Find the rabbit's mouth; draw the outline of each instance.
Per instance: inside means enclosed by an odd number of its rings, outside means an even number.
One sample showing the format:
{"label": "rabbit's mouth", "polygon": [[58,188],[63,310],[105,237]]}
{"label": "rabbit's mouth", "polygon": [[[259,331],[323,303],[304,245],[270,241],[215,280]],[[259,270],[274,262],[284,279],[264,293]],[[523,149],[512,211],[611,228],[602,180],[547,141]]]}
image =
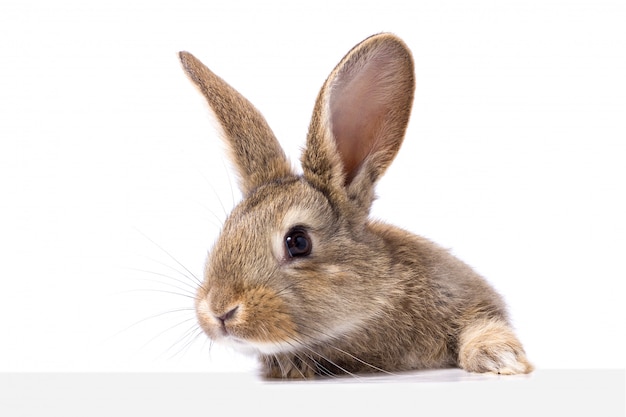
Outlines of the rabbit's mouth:
{"label": "rabbit's mouth", "polygon": [[246,340],[228,333],[224,333],[221,337],[217,338],[213,337],[214,340],[221,345],[229,347],[241,353],[249,355],[263,354],[270,355],[292,351],[296,349],[299,345],[293,342],[263,342]]}

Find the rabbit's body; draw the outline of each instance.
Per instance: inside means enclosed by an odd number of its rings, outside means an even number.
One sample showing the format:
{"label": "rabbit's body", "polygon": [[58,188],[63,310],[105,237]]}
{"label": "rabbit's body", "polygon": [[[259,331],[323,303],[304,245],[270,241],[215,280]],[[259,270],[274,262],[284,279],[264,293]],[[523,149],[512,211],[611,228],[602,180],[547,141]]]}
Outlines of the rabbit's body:
{"label": "rabbit's body", "polygon": [[239,174],[244,198],[229,215],[207,261],[205,280],[196,297],[198,321],[210,338],[259,355],[267,376],[297,378],[337,374],[458,366],[475,372],[524,373],[533,370],[510,327],[503,301],[490,285],[467,265],[428,240],[398,228],[368,219],[376,182],[398,151],[408,122],[414,88],[412,59],[405,45],[393,35],[382,34],[367,39],[352,50],[334,70],[319,94],[302,158],[303,174],[294,173],[264,119],[252,105],[187,52],[180,55],[186,70],[205,95],[222,126]]}

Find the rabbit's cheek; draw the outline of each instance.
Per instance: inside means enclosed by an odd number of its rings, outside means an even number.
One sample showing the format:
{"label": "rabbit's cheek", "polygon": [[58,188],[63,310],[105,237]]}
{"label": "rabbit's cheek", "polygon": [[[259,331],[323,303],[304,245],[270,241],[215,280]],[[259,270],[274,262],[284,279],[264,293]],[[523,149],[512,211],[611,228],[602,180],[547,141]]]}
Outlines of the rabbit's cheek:
{"label": "rabbit's cheek", "polygon": [[288,307],[285,303],[273,290],[266,288],[255,288],[245,292],[242,314],[239,316],[241,320],[237,327],[237,334],[252,344],[280,344],[284,342],[294,340],[296,333],[296,328],[290,316]]}

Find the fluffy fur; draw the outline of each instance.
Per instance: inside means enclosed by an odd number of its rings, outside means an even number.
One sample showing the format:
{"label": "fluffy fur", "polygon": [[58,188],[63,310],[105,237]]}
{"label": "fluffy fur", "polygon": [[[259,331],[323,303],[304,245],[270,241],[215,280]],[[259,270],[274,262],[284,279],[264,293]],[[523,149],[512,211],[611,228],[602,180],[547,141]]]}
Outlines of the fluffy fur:
{"label": "fluffy fur", "polygon": [[[266,377],[295,378],[380,371],[392,372],[416,369],[458,366],[468,371],[510,374],[531,372],[532,368],[509,323],[503,300],[486,281],[464,263],[430,241],[401,229],[368,219],[376,183],[396,155],[403,140],[411,109],[415,84],[412,55],[402,40],[390,34],[379,34],[362,41],[344,57],[326,80],[317,98],[302,159],[303,175],[296,175],[263,116],[249,102],[188,52],[179,53],[184,69],[206,98],[222,128],[244,197],[227,218],[220,235],[208,257],[203,285],[198,290],[196,301],[198,322],[211,339],[259,355]],[[295,226],[306,231],[312,250],[307,256],[290,257],[284,240]]]}

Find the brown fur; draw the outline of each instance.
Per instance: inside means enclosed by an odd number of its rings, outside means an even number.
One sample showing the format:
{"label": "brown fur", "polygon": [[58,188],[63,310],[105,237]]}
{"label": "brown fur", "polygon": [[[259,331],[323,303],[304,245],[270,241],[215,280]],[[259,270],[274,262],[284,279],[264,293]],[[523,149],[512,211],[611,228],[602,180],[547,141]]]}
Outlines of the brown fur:
{"label": "brown fur", "polygon": [[[459,366],[472,372],[525,373],[533,370],[511,328],[503,301],[490,285],[467,265],[428,240],[398,228],[368,219],[376,182],[394,158],[402,142],[410,115],[414,89],[413,61],[407,46],[392,34],[381,34],[368,38],[350,51],[330,74],[318,96],[301,160],[303,169],[301,177],[292,171],[279,145],[260,113],[244,98],[189,53],[180,53],[184,68],[205,95],[222,128],[239,176],[244,198],[231,212],[208,258],[203,285],[198,290],[196,306],[199,323],[210,338],[259,355],[266,377],[295,378],[377,371],[389,372],[439,367]],[[313,248],[309,256],[292,258],[286,253],[285,236],[294,225],[306,228]]]}

